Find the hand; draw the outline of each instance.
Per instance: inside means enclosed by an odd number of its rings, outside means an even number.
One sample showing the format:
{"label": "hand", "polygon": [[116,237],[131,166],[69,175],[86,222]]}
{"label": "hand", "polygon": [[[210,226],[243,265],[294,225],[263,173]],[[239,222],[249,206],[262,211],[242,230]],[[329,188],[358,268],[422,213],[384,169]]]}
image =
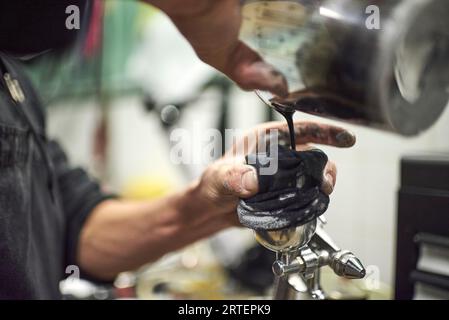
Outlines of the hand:
{"label": "hand", "polygon": [[[255,152],[258,143],[270,129],[279,129],[281,140],[285,138],[288,131],[286,123],[275,123],[263,124],[250,131],[232,147],[223,158],[209,166],[200,179],[186,189],[162,198],[145,201],[107,200],[101,203],[93,210],[83,227],[78,247],[78,262],[84,271],[93,276],[107,280],[113,279],[118,273],[127,270],[132,270],[157,259],[169,252],[176,250],[231,226],[239,226],[236,210],[239,198],[247,198],[257,193],[258,185],[256,174],[253,167],[245,165],[244,155]],[[314,143],[346,148],[355,144],[355,137],[343,128],[310,122],[295,122],[297,147],[298,150],[310,148],[306,143]],[[331,194],[336,181],[336,166],[330,161],[325,168],[322,190]],[[252,136],[258,139],[248,139]]]}
{"label": "hand", "polygon": [[247,90],[259,89],[269,91],[278,96],[283,97],[288,94],[287,82],[283,76],[270,65],[263,61],[259,55],[239,40],[239,32],[242,20],[240,0],[144,0],[159,8],[167,14],[175,24],[179,30],[190,43],[200,59],[223,73],[238,84],[242,89]]}
{"label": "hand", "polygon": [[[255,195],[258,191],[257,175],[253,167],[245,164],[245,155],[254,152],[259,141],[265,137],[270,130],[276,129],[280,131],[281,140],[288,140],[288,126],[284,123],[274,122],[259,126],[252,130],[235,144],[232,149],[228,151],[224,157],[208,167],[195,187],[197,203],[205,214],[211,213],[225,223],[232,225],[238,225],[236,211],[239,198],[247,198]],[[355,136],[345,129],[330,125],[311,122],[295,122],[295,129],[297,145],[296,150],[306,150],[312,148],[308,143],[313,143],[343,148],[352,147],[356,141]],[[322,189],[326,194],[331,194],[335,186],[337,171],[335,164],[329,160],[324,171]],[[250,137],[256,137],[256,139],[247,139]]]}

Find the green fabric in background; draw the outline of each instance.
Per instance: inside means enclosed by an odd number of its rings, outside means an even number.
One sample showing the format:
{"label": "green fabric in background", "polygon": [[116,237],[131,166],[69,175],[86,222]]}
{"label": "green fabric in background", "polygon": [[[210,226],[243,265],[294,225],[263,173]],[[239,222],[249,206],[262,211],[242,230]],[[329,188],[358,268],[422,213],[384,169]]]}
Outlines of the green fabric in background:
{"label": "green fabric in background", "polygon": [[85,99],[94,97],[102,99],[140,91],[138,84],[133,83],[126,74],[126,66],[130,56],[135,48],[144,24],[157,11],[149,6],[136,1],[110,0],[103,0],[105,7],[103,26],[104,26],[101,50],[94,56],[87,59],[83,54],[81,46],[77,45],[63,54],[47,53],[27,63],[27,69],[45,105],[53,105],[61,101]]}

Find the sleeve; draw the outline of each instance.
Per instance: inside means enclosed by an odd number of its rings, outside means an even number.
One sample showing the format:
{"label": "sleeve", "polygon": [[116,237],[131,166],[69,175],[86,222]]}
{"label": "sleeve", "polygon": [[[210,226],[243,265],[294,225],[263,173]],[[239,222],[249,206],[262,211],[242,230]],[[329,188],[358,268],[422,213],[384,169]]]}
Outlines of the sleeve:
{"label": "sleeve", "polygon": [[104,193],[97,182],[90,178],[82,168],[71,168],[66,155],[58,143],[51,140],[48,144],[48,150],[53,164],[60,196],[62,209],[64,213],[66,221],[66,246],[65,265],[77,265],[77,253],[79,237],[81,231],[86,220],[94,208],[100,203],[108,199],[117,198],[113,195]]}

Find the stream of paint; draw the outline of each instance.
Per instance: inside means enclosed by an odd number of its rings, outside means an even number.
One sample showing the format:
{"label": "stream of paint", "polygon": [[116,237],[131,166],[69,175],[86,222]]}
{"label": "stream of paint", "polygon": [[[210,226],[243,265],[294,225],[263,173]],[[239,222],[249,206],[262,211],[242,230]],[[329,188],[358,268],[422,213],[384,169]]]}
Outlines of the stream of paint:
{"label": "stream of paint", "polygon": [[293,120],[293,116],[296,111],[294,109],[286,108],[280,105],[274,104],[273,102],[273,105],[274,109],[282,115],[286,120],[288,125],[289,131],[290,141],[290,145],[292,150],[296,150],[296,143],[295,130]]}

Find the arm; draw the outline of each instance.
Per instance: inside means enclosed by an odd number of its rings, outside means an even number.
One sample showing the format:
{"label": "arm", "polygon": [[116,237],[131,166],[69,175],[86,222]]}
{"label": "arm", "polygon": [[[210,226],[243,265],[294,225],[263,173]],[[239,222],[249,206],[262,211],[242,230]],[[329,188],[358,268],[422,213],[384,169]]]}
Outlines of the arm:
{"label": "arm", "polygon": [[136,269],[146,263],[154,261],[167,253],[181,248],[186,245],[213,234],[218,231],[231,226],[236,221],[232,212],[226,212],[205,206],[198,183],[194,183],[183,191],[157,200],[136,202],[115,200],[109,200],[102,203],[95,208],[82,231],[80,240],[79,259],[81,268],[95,277],[105,279],[112,279],[121,271]]}
{"label": "arm", "polygon": [[[238,199],[248,197],[257,193],[258,185],[256,175],[252,167],[245,165],[241,154],[237,154],[232,151],[221,159],[209,166],[200,179],[184,190],[161,199],[141,202],[134,202],[114,200],[108,200],[101,203],[92,211],[82,230],[78,247],[78,258],[80,266],[91,275],[103,279],[112,279],[118,272],[134,269],[146,263],[154,261],[166,253],[175,250],[227,228],[238,225],[236,210]],[[355,142],[354,136],[341,128],[313,123],[296,122],[297,141],[302,143],[297,148],[307,148],[304,143],[309,142],[325,144],[340,147],[351,147]],[[325,171],[323,189],[330,194],[335,183],[336,172],[334,164],[329,163]],[[286,131],[286,124],[272,123],[258,128],[258,133],[274,128]],[[245,154],[254,150],[242,149]],[[236,146],[233,150],[241,150]]]}

